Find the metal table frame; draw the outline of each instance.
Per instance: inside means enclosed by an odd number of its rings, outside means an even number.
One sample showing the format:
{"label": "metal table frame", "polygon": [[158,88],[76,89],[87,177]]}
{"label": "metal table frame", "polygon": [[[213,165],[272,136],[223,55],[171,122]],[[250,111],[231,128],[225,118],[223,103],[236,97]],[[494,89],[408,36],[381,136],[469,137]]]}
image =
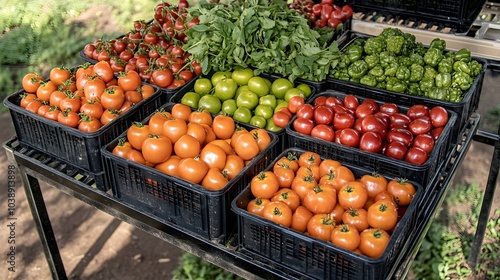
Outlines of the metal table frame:
{"label": "metal table frame", "polygon": [[[67,277],[39,183],[40,180],[81,201],[151,234],[180,248],[242,277],[246,279],[280,279],[301,278],[301,276],[288,274],[268,264],[258,263],[248,257],[239,253],[236,248],[232,248],[194,236],[173,225],[160,221],[153,216],[122,202],[111,195],[91,187],[84,177],[79,181],[64,173],[41,163],[36,163],[27,156],[12,150],[6,142],[5,146],[11,160],[18,165],[27,198],[53,279],[67,279]],[[469,263],[472,268],[476,266],[481,246],[485,233],[486,225],[493,200],[500,162],[500,136],[477,129],[478,119],[476,124],[457,148],[447,160],[433,190],[436,192],[428,202],[431,212],[424,216],[420,227],[416,229],[414,237],[408,251],[402,252],[390,271],[388,278],[397,279],[405,277],[424,239],[433,218],[442,203],[450,183],[455,172],[462,162],[472,141],[477,141],[494,146],[494,151],[490,171],[476,233],[469,259]]]}

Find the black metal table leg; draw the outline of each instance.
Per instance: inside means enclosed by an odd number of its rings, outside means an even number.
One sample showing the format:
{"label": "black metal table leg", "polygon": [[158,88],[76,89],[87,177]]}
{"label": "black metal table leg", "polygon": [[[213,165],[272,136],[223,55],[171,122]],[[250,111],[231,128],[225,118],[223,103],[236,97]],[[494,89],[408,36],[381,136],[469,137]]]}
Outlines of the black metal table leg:
{"label": "black metal table leg", "polygon": [[22,166],[20,166],[20,172],[28,202],[44,251],[53,279],[68,279],[65,270],[51,224],[40,187],[38,179],[27,174]]}
{"label": "black metal table leg", "polygon": [[478,134],[477,140],[494,146],[494,150],[487,182],[485,190],[475,235],[467,261],[468,264],[475,273],[485,235],[486,233],[486,229],[496,188],[496,182],[497,182],[500,165],[500,140],[498,135],[500,135],[500,127],[497,135],[486,135]]}

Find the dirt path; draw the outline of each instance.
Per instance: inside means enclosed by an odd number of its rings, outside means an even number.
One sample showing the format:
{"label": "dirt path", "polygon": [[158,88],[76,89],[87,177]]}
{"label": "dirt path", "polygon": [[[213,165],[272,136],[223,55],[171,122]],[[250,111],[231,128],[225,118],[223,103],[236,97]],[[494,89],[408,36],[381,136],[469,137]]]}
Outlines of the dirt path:
{"label": "dirt path", "polygon": [[[170,273],[177,265],[178,257],[182,254],[181,250],[116,219],[49,186],[42,184],[42,190],[67,273],[74,279],[155,279],[159,278],[170,279]],[[16,251],[15,258],[16,272],[5,273],[9,266],[6,260],[9,249],[8,238],[10,233],[7,227],[7,173],[9,163],[6,159],[5,152],[2,148],[0,155],[0,172],[4,178],[0,182],[0,255],[2,275],[7,275],[7,279],[50,279],[51,276],[25,196],[19,177],[16,184],[16,216],[15,240]],[[456,174],[453,185],[477,182],[483,189],[486,183],[489,165],[492,153],[492,147],[474,142],[471,147],[462,166]],[[500,102],[498,95],[500,77],[488,71],[485,84],[494,85],[484,89],[481,99],[480,112],[482,114]],[[9,114],[0,114],[0,124],[2,131],[0,138],[2,143],[10,138],[14,132]],[[500,207],[500,190],[496,190],[494,210]]]}

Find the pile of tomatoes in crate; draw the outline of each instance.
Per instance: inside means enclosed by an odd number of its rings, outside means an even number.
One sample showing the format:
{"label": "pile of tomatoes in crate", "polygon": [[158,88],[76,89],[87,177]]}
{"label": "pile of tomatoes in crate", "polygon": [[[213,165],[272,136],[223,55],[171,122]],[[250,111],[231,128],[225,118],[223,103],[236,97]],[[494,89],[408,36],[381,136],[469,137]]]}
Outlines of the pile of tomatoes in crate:
{"label": "pile of tomatoes in crate", "polygon": [[136,122],[127,130],[126,139],[120,139],[118,145],[113,149],[112,153],[123,158],[152,167],[168,175],[177,177],[202,186],[210,190],[222,190],[230,180],[234,179],[251,160],[255,158],[271,144],[273,138],[265,129],[257,128],[250,130],[237,125],[231,117],[223,115],[212,116],[208,111],[203,109],[194,111],[189,107],[180,103],[175,103],[170,110],[160,110],[153,114],[147,123]]}
{"label": "pile of tomatoes in crate", "polygon": [[369,98],[361,100],[354,95],[348,95],[331,96],[324,94],[317,97],[310,103],[305,103],[304,99],[296,98],[290,100],[288,108],[290,112],[288,118],[294,113],[296,117],[293,121],[292,126],[295,131],[301,134],[359,149],[364,151],[383,154],[391,158],[402,160],[415,165],[421,165],[426,162],[436,143],[449,119],[448,111],[439,105],[431,108],[418,104],[409,107],[405,113],[398,105],[391,103],[378,103]]}
{"label": "pile of tomatoes in crate", "polygon": [[352,170],[334,159],[321,159],[319,154],[310,151],[306,151],[301,154],[291,153],[278,159],[269,170],[261,172],[254,176],[250,184],[251,192],[255,198],[247,204],[246,209],[250,212],[269,220],[319,239],[330,242],[348,250],[354,251],[373,258],[379,257],[384,251],[389,241],[391,232],[395,229],[403,210],[411,203],[416,191],[414,184],[403,179],[395,179],[389,180],[378,174],[364,174],[360,178],[356,178]]}
{"label": "pile of tomatoes in crate", "polygon": [[134,21],[133,30],[118,38],[109,40],[98,39],[86,45],[82,51],[84,57],[98,61],[108,61],[115,73],[126,72],[133,70],[138,72],[143,81],[156,85],[161,88],[172,89],[178,88],[202,73],[201,64],[191,59],[189,54],[182,49],[183,44],[188,41],[184,31],[200,21],[196,18],[189,18],[186,9],[189,5],[186,0],[179,0],[177,6],[164,2],[158,4],[155,9],[154,20],[149,23],[143,20]]}
{"label": "pile of tomatoes in crate", "polygon": [[288,5],[290,9],[294,9],[305,18],[309,21],[311,27],[324,28],[322,27],[336,28],[344,23],[351,18],[353,14],[353,10],[351,6],[347,4],[342,6],[334,4],[334,0],[321,0],[321,2],[316,4],[311,0],[295,0]]}
{"label": "pile of tomatoes in crate", "polygon": [[56,67],[51,69],[48,80],[44,81],[40,75],[33,73],[28,73],[23,77],[22,84],[24,92],[21,97],[19,106],[43,117],[80,130],[84,132],[94,132],[126,112],[136,104],[148,98],[156,92],[155,88],[149,85],[143,85],[137,72],[133,71],[125,73],[116,78],[109,64],[105,60],[92,65],[87,63],[73,69],[62,67]]}

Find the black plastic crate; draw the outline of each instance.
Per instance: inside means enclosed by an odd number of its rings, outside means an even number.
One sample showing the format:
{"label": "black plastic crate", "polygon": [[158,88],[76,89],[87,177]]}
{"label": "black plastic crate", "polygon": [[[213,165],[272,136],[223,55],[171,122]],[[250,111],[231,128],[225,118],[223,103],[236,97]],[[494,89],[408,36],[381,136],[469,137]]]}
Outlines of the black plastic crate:
{"label": "black plastic crate", "polygon": [[348,0],[347,2],[351,4],[356,12],[363,12],[367,13],[374,12],[380,13],[387,16],[397,17],[405,19],[411,19],[417,21],[422,21],[450,27],[457,33],[466,33],[469,29],[487,1],[485,0],[416,0],[404,1],[382,0]]}
{"label": "black plastic crate", "polygon": [[19,106],[23,90],[20,90],[4,99],[4,105],[9,108],[14,127],[19,141],[24,147],[34,149],[53,156],[78,168],[96,174],[102,172],[103,168],[100,148],[113,140],[130,126],[135,119],[142,119],[149,115],[163,104],[167,102],[167,95],[154,87],[156,91],[153,95],[135,105],[129,110],[108,124],[102,127],[97,132],[86,133],[79,130],[42,117]]}
{"label": "black plastic crate", "polygon": [[[170,176],[148,166],[127,160],[112,154],[112,150],[117,144],[119,138],[127,137],[125,132],[109,144],[101,149],[105,165],[106,173],[109,177],[114,196],[131,205],[162,220],[175,224],[188,231],[204,238],[224,243],[236,227],[236,221],[235,214],[230,211],[231,202],[251,180],[256,173],[266,167],[277,155],[276,147],[278,139],[275,135],[271,134],[271,144],[256,157],[234,178],[220,191],[210,191],[201,186],[176,177]],[[170,103],[160,107],[169,113],[174,104]],[[147,124],[149,117],[142,122]]]}
{"label": "black plastic crate", "polygon": [[[399,160],[388,157],[382,154],[363,151],[359,149],[320,139],[307,135],[296,132],[293,128],[293,122],[296,118],[295,116],[287,126],[286,130],[290,142],[289,147],[297,147],[315,152],[319,154],[334,158],[344,162],[370,169],[389,176],[405,178],[418,183],[425,187],[430,183],[439,170],[449,153],[451,147],[450,138],[456,123],[456,114],[448,109],[449,119],[427,160],[424,164],[420,165],[411,164],[403,160]],[[328,90],[316,96],[334,96],[343,100],[346,94],[336,91]],[[401,112],[406,113],[408,107],[402,106],[395,102],[391,102],[397,104]],[[386,103],[376,99],[373,99],[380,105]],[[365,98],[357,96],[361,103]],[[314,103],[313,99],[308,103]]]}
{"label": "black plastic crate", "polygon": [[[390,241],[384,253],[379,258],[370,258],[344,249],[330,243],[310,236],[267,220],[251,213],[246,210],[246,206],[250,200],[254,198],[248,185],[233,201],[231,205],[238,218],[238,235],[240,252],[259,262],[266,263],[278,269],[288,271],[298,279],[385,279],[400,253],[407,250],[409,238],[418,221],[419,211],[419,204],[424,191],[421,185],[412,181],[417,191],[413,200],[407,208],[405,213],[392,233]],[[330,158],[339,161],[354,172],[357,178],[365,174],[370,174],[373,170],[342,162],[342,159],[323,154],[322,159]],[[290,148],[282,152],[266,170],[271,170],[272,166],[280,157],[285,156],[290,152],[300,155],[306,150],[295,148]],[[382,173],[380,174],[389,179],[395,178]]]}
{"label": "black plastic crate", "polygon": [[[423,96],[417,96],[404,93],[400,93],[396,92],[369,86],[354,82],[341,80],[332,78],[327,78],[325,88],[335,90],[342,92],[350,93],[364,97],[386,102],[390,102],[409,107],[416,104],[421,104],[430,107],[441,106],[448,110],[455,112],[457,116],[456,124],[458,128],[452,134],[452,142],[456,144],[458,140],[456,137],[460,129],[464,127],[469,117],[478,107],[485,73],[487,66],[487,62],[483,59],[473,57],[473,59],[481,63],[483,66],[481,73],[476,77],[472,85],[460,102],[453,102],[434,99]],[[353,32],[348,35],[346,42],[342,44],[341,49],[345,49],[358,38],[362,38],[366,39],[372,36]]]}
{"label": "black plastic crate", "polygon": [[[296,79],[294,82],[294,86],[301,84],[307,84],[311,89],[311,93],[307,100],[313,98],[319,92],[319,88],[323,88],[323,83],[318,83],[306,80]],[[268,130],[268,132],[277,136],[278,140],[279,152],[287,148],[288,148],[288,136],[286,133],[285,128],[284,128],[276,132],[273,132]],[[183,88],[178,92],[174,94],[170,100],[170,102],[175,103],[181,103],[182,98],[186,93],[190,91],[194,91],[194,82],[188,86]],[[272,82],[281,77],[281,76],[273,74],[262,73],[257,76],[269,79]],[[214,73],[209,74],[201,77],[210,79]],[[247,126],[253,128],[257,127],[249,124],[244,124]],[[237,121],[235,122],[241,125],[245,123]]]}
{"label": "black plastic crate", "polygon": [[49,167],[54,171],[50,172],[56,176],[66,176],[71,180],[75,180],[91,188],[98,189],[105,192],[109,190],[102,187],[105,185],[106,175],[104,172],[94,173],[87,171],[67,163],[47,154],[34,149],[27,148],[21,145],[16,136],[3,143],[4,148],[9,152],[7,154],[14,162],[13,153],[27,161],[33,163],[41,168],[41,169]]}

